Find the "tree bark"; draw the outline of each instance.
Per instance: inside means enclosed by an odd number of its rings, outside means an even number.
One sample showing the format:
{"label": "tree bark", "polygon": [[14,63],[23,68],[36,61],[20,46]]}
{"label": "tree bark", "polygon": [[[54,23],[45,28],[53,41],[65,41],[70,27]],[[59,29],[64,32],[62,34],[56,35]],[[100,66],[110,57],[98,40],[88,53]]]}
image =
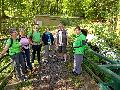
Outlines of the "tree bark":
{"label": "tree bark", "polygon": [[40,14],[44,14],[44,1],[46,0],[41,0],[41,3]]}

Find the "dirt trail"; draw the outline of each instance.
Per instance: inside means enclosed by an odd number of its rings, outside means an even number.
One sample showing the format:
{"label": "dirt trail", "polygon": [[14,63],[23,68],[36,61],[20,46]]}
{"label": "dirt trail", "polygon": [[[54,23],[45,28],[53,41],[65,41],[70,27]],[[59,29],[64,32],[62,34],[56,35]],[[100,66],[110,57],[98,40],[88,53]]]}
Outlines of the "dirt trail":
{"label": "dirt trail", "polygon": [[[36,66],[35,72],[29,77],[29,80],[33,80],[31,84],[25,87],[20,88],[20,90],[99,90],[99,88],[95,81],[92,79],[90,77],[87,73],[83,70],[82,74],[76,77],[77,76],[72,75],[71,71],[73,71],[68,68],[72,66],[68,66],[68,64],[71,62],[64,62],[57,59],[50,58],[49,62],[45,63],[41,63],[43,64],[40,66]],[[18,83],[18,81],[14,79],[10,79],[12,80],[9,80],[9,84],[12,84],[10,85],[12,86],[8,85],[7,88],[4,90],[16,90],[16,88],[14,84],[17,83]]]}

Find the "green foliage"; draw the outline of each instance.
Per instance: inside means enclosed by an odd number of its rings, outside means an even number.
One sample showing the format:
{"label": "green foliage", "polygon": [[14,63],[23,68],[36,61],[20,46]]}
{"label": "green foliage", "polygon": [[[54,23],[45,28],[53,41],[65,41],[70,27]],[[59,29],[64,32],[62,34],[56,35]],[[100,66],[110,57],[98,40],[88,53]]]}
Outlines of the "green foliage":
{"label": "green foliage", "polygon": [[[13,69],[12,64],[7,68],[5,69],[1,72],[0,73],[0,83]],[[0,69],[1,69],[9,63],[10,63],[9,57],[7,55],[2,61],[1,59],[0,65]]]}
{"label": "green foliage", "polygon": [[[1,0],[0,3],[0,24],[0,29],[4,35],[5,32],[6,34],[6,30],[8,33],[8,28],[11,27],[15,27],[17,28],[22,26],[26,27],[31,26],[31,24],[35,15],[42,15],[40,14],[49,15],[62,15],[65,17],[61,18],[61,22],[65,25],[77,25],[82,22],[81,21],[82,18],[87,19],[98,20],[99,18],[99,21],[107,21],[104,19],[108,19],[111,24],[110,25],[111,29],[115,29],[116,25],[117,16],[119,12],[119,4],[120,6],[119,0],[114,0],[116,1],[110,0],[73,0],[55,0],[57,1],[51,0],[40,0],[42,1],[36,0],[26,0],[28,1],[22,0],[15,0],[17,1],[9,0]],[[67,17],[70,16],[75,16],[80,17],[75,19],[69,18]]]}
{"label": "green foliage", "polygon": [[17,1],[9,0],[1,0],[1,3],[0,3],[2,7],[1,6],[0,12],[4,13],[6,16],[13,17],[25,17],[29,18],[29,19],[34,17],[34,15],[41,14],[59,15],[63,15],[76,16],[84,18],[101,19],[102,19],[117,15],[119,11],[119,0],[87,0],[56,0],[41,0],[43,1],[35,0],[26,0],[28,1],[20,0],[15,0]]}
{"label": "green foliage", "polygon": [[[66,66],[69,72],[70,70],[70,73],[68,75],[69,79],[67,80],[69,80],[73,83],[70,83],[77,88],[80,88],[81,86],[82,85],[80,76],[75,76],[71,73],[73,68],[73,63],[70,59],[70,61],[66,63]],[[71,64],[71,62],[72,62],[72,63]]]}
{"label": "green foliage", "polygon": [[17,90],[21,90],[21,87],[24,87],[32,85],[32,81],[25,81],[27,82],[22,82],[16,85],[15,84],[15,89]]}
{"label": "green foliage", "polygon": [[[61,23],[62,23],[66,26],[74,26],[79,25],[83,28],[89,29],[88,30],[90,33],[92,30],[97,37],[98,38],[94,39],[91,43],[94,45],[97,44],[101,51],[105,51],[110,49],[111,50],[115,50],[115,51],[119,52],[120,48],[117,46],[120,46],[120,34],[116,33],[115,29],[116,25],[116,19],[119,12],[119,8],[120,4],[119,0],[40,0],[1,0],[0,3],[0,30],[1,32],[0,33],[4,36],[9,35],[8,27],[16,27],[17,29],[22,26],[25,27],[27,33],[32,27],[31,24],[33,23],[33,19],[35,15],[47,14],[48,15],[61,15],[65,16],[61,18]],[[98,71],[95,67],[89,66],[89,64],[87,64],[99,77],[100,75],[102,79],[106,81],[108,78],[108,80],[110,79],[103,74],[104,73],[99,73],[99,69]],[[70,48],[68,50],[71,57],[70,59],[72,59],[73,54],[72,47],[72,42],[74,39],[74,35],[71,34],[70,38],[69,39]],[[92,58],[92,60],[96,63],[100,63],[101,59],[100,61],[98,57],[92,57],[94,56],[90,53],[87,53],[88,57]],[[4,73],[0,75],[0,80],[1,80],[5,77],[7,73],[9,73],[12,68],[12,66],[4,71],[6,73],[5,75]],[[106,20],[111,24],[105,23],[100,23],[88,22],[87,19],[93,20],[95,21],[99,20],[100,21],[106,21]],[[1,62],[0,64],[1,68],[9,62],[6,57],[5,61]],[[78,80],[74,78],[73,82],[77,83],[79,87],[80,84]],[[75,19],[67,17],[70,16],[75,16],[80,17]],[[45,29],[45,27],[41,27],[40,30],[43,33]],[[57,27],[51,27],[50,26],[51,30],[53,30]],[[117,56],[119,56],[120,54],[118,53]],[[82,20],[83,18],[87,20]],[[67,67],[72,67],[71,65]],[[112,56],[108,56],[111,57],[112,59]],[[73,32],[73,30],[70,31]]]}
{"label": "green foliage", "polygon": [[70,21],[69,18],[61,18],[60,22],[64,25],[67,26],[65,25],[70,25]]}

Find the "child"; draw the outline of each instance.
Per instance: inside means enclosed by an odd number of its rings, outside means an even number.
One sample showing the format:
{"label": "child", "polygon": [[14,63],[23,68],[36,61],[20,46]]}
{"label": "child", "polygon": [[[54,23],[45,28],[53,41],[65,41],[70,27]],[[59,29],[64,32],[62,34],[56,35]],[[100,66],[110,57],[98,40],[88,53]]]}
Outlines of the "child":
{"label": "child", "polygon": [[48,28],[45,29],[47,30],[43,33],[42,40],[44,44],[45,56],[45,58],[47,61],[50,54],[52,57],[53,53],[53,50],[52,52],[53,48],[54,38],[52,34],[51,32],[50,34],[50,29]]}
{"label": "child", "polygon": [[67,49],[66,48],[68,39],[67,30],[66,31],[64,27],[61,23],[60,25],[59,23],[58,30],[56,37],[57,37],[56,41],[56,45],[58,49],[58,51],[60,55],[60,59],[64,61],[68,60],[67,59]]}
{"label": "child", "polygon": [[32,52],[33,50],[32,55],[32,65],[34,66],[35,55],[37,51],[37,55],[39,66],[41,63],[40,58],[41,44],[41,33],[39,31],[39,25],[37,24],[34,25],[34,30],[33,30],[28,33],[28,37],[30,41],[30,43],[32,46]]}
{"label": "child", "polygon": [[1,58],[4,54],[5,54],[7,50],[9,50],[9,54],[11,58],[16,71],[16,74],[19,80],[26,80],[25,73],[25,65],[23,57],[21,51],[21,45],[18,39],[17,38],[17,32],[15,28],[11,28],[10,33],[11,37],[8,39],[4,49],[3,50],[0,55]]}
{"label": "child", "polygon": [[27,37],[25,35],[24,29],[22,28],[19,29],[20,37],[19,35],[21,46],[22,44],[22,53],[25,60],[26,57],[26,61],[27,65],[31,71],[32,73],[32,66],[30,62],[30,54],[29,45],[29,41]]}
{"label": "child", "polygon": [[75,29],[76,37],[73,43],[74,53],[74,65],[73,74],[75,75],[79,75],[81,72],[81,66],[83,59],[83,57],[86,45],[86,37],[81,31],[80,27],[78,25]]}

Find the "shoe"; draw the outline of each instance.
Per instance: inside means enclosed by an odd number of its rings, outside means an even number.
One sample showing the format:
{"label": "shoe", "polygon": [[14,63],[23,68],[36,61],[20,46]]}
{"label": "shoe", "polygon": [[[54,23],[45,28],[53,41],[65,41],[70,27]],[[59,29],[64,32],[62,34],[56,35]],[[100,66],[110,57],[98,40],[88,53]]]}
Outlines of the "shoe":
{"label": "shoe", "polygon": [[27,74],[29,71],[26,69],[24,73],[25,74]]}
{"label": "shoe", "polygon": [[27,81],[28,79],[27,75],[26,77],[25,75],[23,81]]}
{"label": "shoe", "polygon": [[54,55],[49,55],[50,58],[54,57],[52,56]]}
{"label": "shoe", "polygon": [[66,62],[66,60],[65,59],[61,59],[61,61]]}
{"label": "shoe", "polygon": [[64,63],[65,62],[68,60],[64,59]]}
{"label": "shoe", "polygon": [[22,77],[21,76],[20,81],[24,81],[28,80],[24,77],[26,76]]}
{"label": "shoe", "polygon": [[72,74],[75,76],[81,75],[79,74],[78,74],[74,71],[72,71]]}
{"label": "shoe", "polygon": [[47,64],[48,62],[48,60],[46,60],[45,59],[44,64]]}

